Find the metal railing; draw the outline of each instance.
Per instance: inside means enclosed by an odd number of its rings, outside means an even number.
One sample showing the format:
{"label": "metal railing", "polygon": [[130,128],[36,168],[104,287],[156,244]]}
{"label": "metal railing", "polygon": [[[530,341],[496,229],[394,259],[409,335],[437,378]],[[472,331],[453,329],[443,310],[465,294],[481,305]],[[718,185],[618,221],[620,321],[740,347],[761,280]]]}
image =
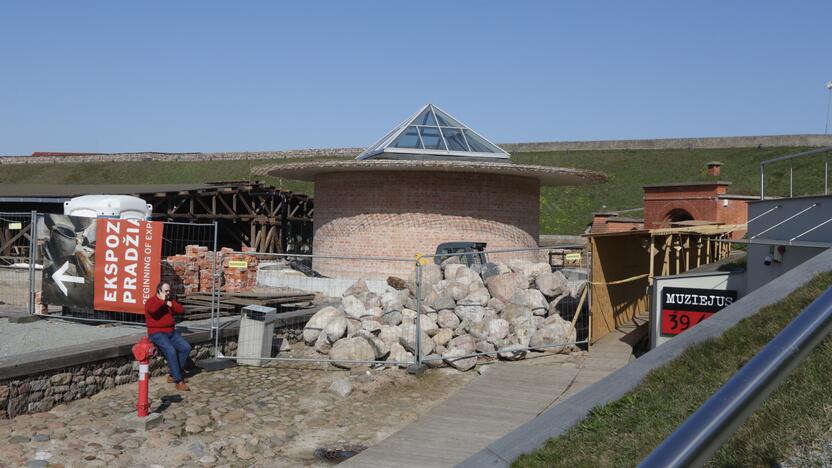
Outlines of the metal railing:
{"label": "metal railing", "polygon": [[[799,153],[781,156],[760,162],[760,200],[765,199],[765,171],[766,165],[777,162],[815,155],[822,153],[827,153],[827,156],[824,161],[824,195],[829,195],[829,159],[828,154],[832,150],[832,146],[827,146]],[[793,177],[793,166],[789,165],[789,197],[793,197],[794,190]]]}
{"label": "metal railing", "polygon": [[753,413],[786,378],[832,330],[832,288],[829,288],[788,325],[677,429],[638,466],[645,467],[675,467],[702,466],[713,454]]}

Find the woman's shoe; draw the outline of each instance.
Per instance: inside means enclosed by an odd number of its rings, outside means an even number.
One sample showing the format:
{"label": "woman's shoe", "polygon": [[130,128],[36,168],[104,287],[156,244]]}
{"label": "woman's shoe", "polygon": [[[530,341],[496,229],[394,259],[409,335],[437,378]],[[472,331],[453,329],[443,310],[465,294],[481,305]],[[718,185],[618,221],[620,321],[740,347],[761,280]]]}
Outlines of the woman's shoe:
{"label": "woman's shoe", "polygon": [[190,389],[187,384],[183,381],[176,383],[175,388],[179,391],[190,391]]}

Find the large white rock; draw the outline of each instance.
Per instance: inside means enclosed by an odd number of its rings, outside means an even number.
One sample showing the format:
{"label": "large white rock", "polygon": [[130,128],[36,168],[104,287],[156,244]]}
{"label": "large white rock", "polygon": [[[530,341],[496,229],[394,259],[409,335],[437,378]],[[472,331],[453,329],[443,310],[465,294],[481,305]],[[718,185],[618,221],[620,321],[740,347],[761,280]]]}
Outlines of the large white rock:
{"label": "large white rock", "polygon": [[327,355],[331,349],[332,343],[328,339],[326,333],[320,333],[314,345],[317,352],[322,354]]}
{"label": "large white rock", "polygon": [[507,336],[509,332],[510,326],[508,321],[503,319],[495,319],[487,322],[487,330],[488,340],[492,342],[503,339]]}
{"label": "large white rock", "polygon": [[432,339],[437,346],[445,346],[453,337],[453,330],[449,328],[443,328],[438,330],[436,334],[432,336]]}
{"label": "large white rock", "polygon": [[349,316],[359,319],[366,314],[366,309],[362,301],[353,295],[349,295],[342,298],[342,306],[344,309],[345,313]]}
{"label": "large white rock", "polygon": [[385,342],[388,346],[392,346],[394,343],[398,343],[399,339],[401,335],[401,330],[399,326],[382,325],[382,326],[379,332],[378,337]]}
{"label": "large white rock", "polygon": [[482,320],[475,322],[471,322],[467,330],[468,334],[469,334],[478,340],[483,340],[487,339],[488,335],[489,325],[490,320]]}
{"label": "large white rock", "polygon": [[548,308],[548,304],[543,294],[539,291],[535,289],[518,289],[511,297],[509,300],[509,304],[513,304],[530,308],[533,312],[540,311],[538,315],[545,315]]}
{"label": "large white rock", "polygon": [[366,310],[369,310],[373,308],[379,308],[381,304],[380,301],[380,296],[372,292],[368,292],[363,296],[356,296],[361,298]]}
{"label": "large white rock", "polygon": [[414,355],[406,350],[403,346],[398,343],[396,343],[390,346],[390,351],[387,360],[397,363],[399,367],[405,367],[410,364],[414,363]]}
{"label": "large white rock", "polygon": [[469,291],[469,287],[466,285],[456,281],[451,281],[444,287],[444,293],[448,295],[455,301],[461,300],[468,295]]}
{"label": "large white rock", "polygon": [[406,308],[402,310],[402,321],[406,323],[414,323],[416,319],[419,314],[414,310],[408,309]]}
{"label": "large white rock", "polygon": [[518,325],[533,324],[533,314],[530,308],[514,304],[508,304],[502,312],[501,311],[500,317],[508,321],[510,325]]}
{"label": "large white rock", "polygon": [[528,289],[528,277],[521,273],[513,272],[490,277],[486,283],[488,291],[492,297],[495,297],[505,303],[507,303],[514,293],[519,289]]}
{"label": "large white rock", "polygon": [[334,318],[339,316],[343,316],[344,312],[332,306],[328,306],[321,309],[312,316],[304,327],[303,334],[303,339],[307,345],[314,345],[320,333],[326,326],[329,321]]}
{"label": "large white rock", "polygon": [[393,326],[401,324],[403,319],[402,312],[398,310],[393,310],[384,313],[381,318],[384,323],[388,325],[392,325]]}
{"label": "large white rock", "polygon": [[[442,270],[440,266],[433,263],[430,263],[421,267],[421,285],[423,294],[426,294],[430,287],[438,283],[443,279]],[[408,282],[408,287],[411,293],[415,295],[416,291],[417,278],[416,277],[416,269],[414,268],[411,272],[409,281]]]}
{"label": "large white rock", "polygon": [[445,310],[452,310],[456,307],[455,301],[448,293],[446,290],[444,293],[435,300],[431,306],[434,310],[438,311]]}
{"label": "large white rock", "polygon": [[539,328],[531,338],[529,346],[537,350],[556,353],[568,351],[571,349],[571,345],[566,344],[576,342],[576,331],[569,321],[562,319],[558,314],[547,317],[545,325]]}
{"label": "large white rock", "polygon": [[419,318],[421,330],[429,336],[433,336],[440,330],[435,320],[426,314],[420,314]]}
{"label": "large white rock", "polygon": [[349,369],[367,364],[365,364],[347,361],[372,361],[376,359],[375,351],[366,339],[358,337],[339,339],[332,347],[329,353],[332,364],[336,366]]}
{"label": "large white rock", "polygon": [[377,307],[371,307],[366,309],[366,311],[365,315],[361,317],[362,321],[372,317],[378,318],[382,317],[383,313],[383,311],[381,307],[375,306]]}
{"label": "large white rock", "polygon": [[[413,353],[416,353],[416,326],[413,324],[406,324],[401,325],[401,330],[402,334],[399,338],[399,342],[407,350]],[[423,331],[421,331],[420,350],[420,355],[428,355],[433,351],[435,344],[427,334]]]}
{"label": "large white rock", "polygon": [[522,273],[529,278],[534,279],[538,274],[542,273],[551,272],[551,266],[546,263],[535,263],[523,260],[516,260],[508,263],[509,268],[513,271]]}
{"label": "large white rock", "polygon": [[331,344],[334,343],[346,335],[347,327],[347,318],[343,316],[338,316],[329,321],[324,329],[324,333]]}
{"label": "large white rock", "polygon": [[460,324],[460,320],[454,311],[450,310],[440,310],[438,314],[437,323],[441,328],[454,329]]}
{"label": "large white rock", "polygon": [[471,353],[469,353],[462,349],[458,348],[450,348],[442,355],[443,359],[447,364],[456,369],[463,372],[469,370],[475,366],[477,361],[477,356],[467,357],[463,357]]}
{"label": "large white rock", "polygon": [[362,330],[365,330],[372,333],[378,333],[382,326],[382,323],[378,320],[368,319],[364,319],[366,320],[362,320],[361,325]]}
{"label": "large white rock", "polygon": [[355,335],[361,328],[361,321],[354,317],[346,316],[347,324],[347,337],[351,337]]}
{"label": "large white rock", "polygon": [[488,302],[487,304],[487,308],[489,308],[493,310],[498,313],[502,312],[502,311],[505,307],[505,303],[499,299],[495,298],[492,297]]}
{"label": "large white rock", "polygon": [[455,281],[457,273],[462,269],[468,268],[464,265],[459,263],[452,263],[444,265],[444,276],[447,281]]}
{"label": "large white rock", "polygon": [[455,348],[463,350],[468,354],[476,352],[477,341],[472,335],[464,334],[451,339],[445,347],[449,349]]}
{"label": "large white rock", "polygon": [[382,311],[386,313],[392,311],[401,311],[403,307],[401,297],[396,293],[391,291],[387,291],[380,296],[380,303]]}
{"label": "large white rock", "polygon": [[454,311],[461,321],[467,320],[473,322],[477,322],[482,321],[485,313],[485,308],[481,306],[475,305],[457,305]]}
{"label": "large white rock", "polygon": [[559,271],[555,272],[544,272],[537,275],[535,279],[535,287],[543,294],[548,297],[555,297],[564,294],[568,294],[570,291],[569,283],[565,276]]}
{"label": "large white rock", "polygon": [[479,287],[471,290],[467,296],[457,302],[458,305],[473,305],[486,306],[491,298],[489,294],[487,289],[483,287]]}
{"label": "large white rock", "polygon": [[511,269],[506,265],[502,263],[498,262],[488,262],[485,266],[482,275],[482,279],[486,282],[491,277],[511,272]]}
{"label": "large white rock", "polygon": [[482,285],[483,283],[482,279],[479,274],[464,265],[460,265],[461,268],[457,268],[453,278],[456,282],[460,283],[469,287],[469,288],[473,288],[478,285]]}
{"label": "large white rock", "polygon": [[370,292],[363,278],[359,278],[355,283],[345,290],[342,296],[345,297],[350,295],[363,297],[365,295]]}
{"label": "large white rock", "polygon": [[329,391],[341,397],[341,398],[345,398],[352,392],[353,388],[351,381],[346,376],[333,382],[329,387]]}
{"label": "large white rock", "polygon": [[369,332],[365,330],[360,330],[356,335],[356,337],[360,337],[365,339],[372,346],[375,353],[375,360],[383,360],[383,358],[387,356],[390,350],[390,346],[383,341],[383,340]]}

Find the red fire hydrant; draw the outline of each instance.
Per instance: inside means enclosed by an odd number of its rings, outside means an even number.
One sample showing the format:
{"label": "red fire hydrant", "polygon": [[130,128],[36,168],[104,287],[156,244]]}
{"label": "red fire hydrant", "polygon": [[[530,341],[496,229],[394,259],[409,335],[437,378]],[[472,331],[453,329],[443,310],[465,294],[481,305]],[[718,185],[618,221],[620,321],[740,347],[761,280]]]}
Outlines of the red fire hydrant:
{"label": "red fire hydrant", "polygon": [[137,417],[148,417],[150,405],[149,398],[149,359],[156,354],[156,348],[147,336],[143,336],[132,348],[133,357],[139,362],[139,377],[138,381],[139,387],[139,394],[137,406]]}

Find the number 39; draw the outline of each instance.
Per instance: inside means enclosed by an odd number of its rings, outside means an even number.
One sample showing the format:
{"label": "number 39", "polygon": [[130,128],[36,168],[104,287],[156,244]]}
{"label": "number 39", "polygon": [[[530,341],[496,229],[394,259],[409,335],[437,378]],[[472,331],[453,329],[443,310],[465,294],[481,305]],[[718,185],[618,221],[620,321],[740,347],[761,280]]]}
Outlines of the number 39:
{"label": "number 39", "polygon": [[675,313],[669,314],[669,319],[671,323],[671,329],[676,330],[678,329],[682,331],[687,330],[691,325],[690,321],[690,317],[686,315],[679,315]]}

